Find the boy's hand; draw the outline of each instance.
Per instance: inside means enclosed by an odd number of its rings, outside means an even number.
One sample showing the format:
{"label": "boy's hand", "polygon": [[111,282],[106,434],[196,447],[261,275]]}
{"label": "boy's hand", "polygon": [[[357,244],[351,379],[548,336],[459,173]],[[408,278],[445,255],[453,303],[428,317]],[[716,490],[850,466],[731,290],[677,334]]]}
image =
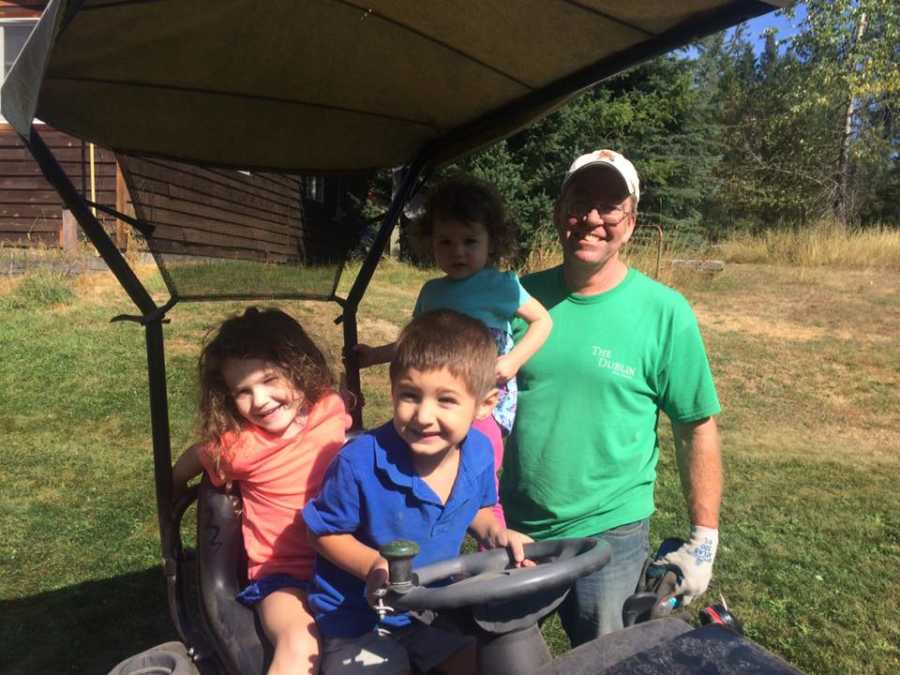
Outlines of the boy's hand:
{"label": "boy's hand", "polygon": [[495,369],[497,384],[501,385],[505,384],[516,376],[518,369],[518,364],[508,355],[498,357]]}
{"label": "boy's hand", "polygon": [[366,598],[371,607],[378,604],[378,595],[376,592],[387,587],[389,580],[388,563],[384,558],[379,556],[373,563],[366,577]]}
{"label": "boy's hand", "polygon": [[524,543],[533,543],[534,540],[529,536],[514,530],[505,530],[507,541],[506,545],[512,554],[518,568],[519,567],[528,567],[535,566],[534,562],[525,558],[524,551]]}
{"label": "boy's hand", "polygon": [[535,566],[534,562],[525,558],[523,544],[533,542],[533,539],[523,534],[513,530],[508,530],[498,523],[495,526],[491,526],[487,531],[481,543],[486,548],[498,548],[503,547],[508,548],[517,567],[526,567]]}

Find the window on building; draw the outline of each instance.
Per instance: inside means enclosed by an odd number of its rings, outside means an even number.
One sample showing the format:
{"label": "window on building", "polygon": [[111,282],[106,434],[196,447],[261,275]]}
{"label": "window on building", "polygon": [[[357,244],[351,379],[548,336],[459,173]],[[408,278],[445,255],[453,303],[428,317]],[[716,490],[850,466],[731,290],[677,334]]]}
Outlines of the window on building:
{"label": "window on building", "polygon": [[[2,54],[2,63],[0,63],[0,84],[1,86],[37,21],[30,19],[14,20],[0,21],[0,54]],[[0,113],[0,122],[5,122],[1,111]]]}

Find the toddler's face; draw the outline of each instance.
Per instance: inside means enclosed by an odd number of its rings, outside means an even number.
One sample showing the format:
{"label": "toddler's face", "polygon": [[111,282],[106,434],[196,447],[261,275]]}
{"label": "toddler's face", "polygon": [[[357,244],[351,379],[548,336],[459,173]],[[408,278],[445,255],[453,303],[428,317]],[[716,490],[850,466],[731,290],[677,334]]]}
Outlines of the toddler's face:
{"label": "toddler's face", "polygon": [[231,396],[241,416],[250,423],[259,427],[271,434],[285,438],[289,438],[302,431],[303,423],[300,414],[305,398],[284,375],[281,371],[272,364],[262,359],[227,359],[223,366],[223,376]]}
{"label": "toddler's face", "polygon": [[490,253],[490,238],[485,226],[480,223],[465,223],[453,220],[435,219],[432,240],[434,258],[439,267],[452,279],[464,279],[484,268],[487,264]]}
{"label": "toddler's face", "polygon": [[409,446],[414,455],[438,456],[458,447],[467,434],[474,419],[489,414],[491,407],[491,400],[480,401],[470,393],[465,383],[445,369],[422,372],[412,368],[398,377],[392,386],[392,399],[394,411],[393,423],[398,433]]}

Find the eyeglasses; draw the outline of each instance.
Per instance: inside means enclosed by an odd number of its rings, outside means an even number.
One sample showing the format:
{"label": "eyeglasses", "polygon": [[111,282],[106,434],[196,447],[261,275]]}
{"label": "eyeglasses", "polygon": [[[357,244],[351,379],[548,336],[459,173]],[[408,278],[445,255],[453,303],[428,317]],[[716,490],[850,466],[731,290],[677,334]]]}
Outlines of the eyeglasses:
{"label": "eyeglasses", "polygon": [[619,224],[633,212],[627,211],[620,205],[580,200],[576,200],[564,205],[565,212],[568,217],[576,218],[580,220],[586,218],[592,211],[596,210],[603,223],[610,226],[615,226]]}

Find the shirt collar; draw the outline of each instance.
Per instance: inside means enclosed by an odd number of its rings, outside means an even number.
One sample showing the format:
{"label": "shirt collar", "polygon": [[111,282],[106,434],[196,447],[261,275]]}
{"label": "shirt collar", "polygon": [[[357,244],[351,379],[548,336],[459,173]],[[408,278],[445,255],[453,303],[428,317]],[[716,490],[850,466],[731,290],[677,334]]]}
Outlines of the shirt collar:
{"label": "shirt collar", "polygon": [[[416,474],[407,444],[395,429],[393,422],[389,421],[374,431],[375,442],[375,468],[388,478],[395,486],[408,489],[421,501],[442,505],[427,483]],[[456,479],[448,501],[442,506],[450,507],[457,494],[466,494],[470,492],[470,486],[476,484],[479,470],[484,468],[479,466],[479,454],[474,444],[477,442],[471,428],[460,447],[460,461]]]}

